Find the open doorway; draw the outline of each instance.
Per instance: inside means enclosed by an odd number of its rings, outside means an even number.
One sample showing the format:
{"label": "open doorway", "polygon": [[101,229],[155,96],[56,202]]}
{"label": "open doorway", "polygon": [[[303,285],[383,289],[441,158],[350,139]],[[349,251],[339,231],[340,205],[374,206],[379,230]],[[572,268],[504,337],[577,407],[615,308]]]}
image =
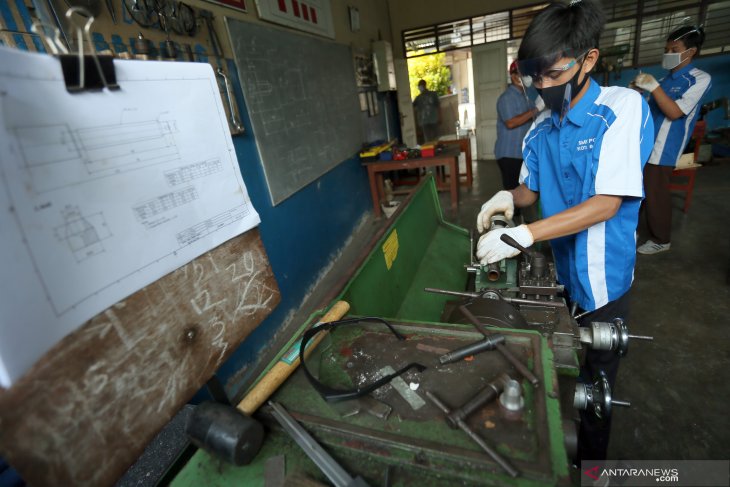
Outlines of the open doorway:
{"label": "open doorway", "polygon": [[[412,102],[418,94],[417,84],[420,79],[426,80],[429,89],[438,93],[440,102],[440,123],[438,127],[438,134],[440,139],[451,139],[459,137],[469,137],[472,145],[472,153],[483,159],[492,159],[496,134],[496,102],[498,97],[506,88],[509,82],[508,65],[516,58],[520,40],[508,40],[484,44],[493,50],[498,45],[503,46],[497,55],[498,59],[493,59],[494,55],[490,56],[481,72],[475,74],[474,53],[481,47],[456,49],[445,52],[409,58],[407,62],[410,100]],[[416,125],[417,141],[422,142],[424,138]],[[483,83],[480,79],[486,79],[488,86]]]}

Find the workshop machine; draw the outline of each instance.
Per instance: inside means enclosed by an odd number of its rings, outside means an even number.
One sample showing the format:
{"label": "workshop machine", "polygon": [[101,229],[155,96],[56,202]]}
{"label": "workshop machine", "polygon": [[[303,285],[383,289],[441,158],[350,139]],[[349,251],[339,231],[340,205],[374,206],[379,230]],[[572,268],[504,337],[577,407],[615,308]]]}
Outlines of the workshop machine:
{"label": "workshop machine", "polygon": [[[551,262],[537,249],[522,249],[524,255],[487,267],[473,261],[474,240],[467,230],[444,221],[432,177],[422,182],[374,240],[347,282],[327,302],[344,301],[351,305],[347,319],[336,325],[318,324],[320,313],[314,313],[271,365],[303,356],[313,335],[327,334],[302,365],[255,415],[269,430],[260,452],[248,466],[229,466],[201,449],[178,475],[173,485],[273,485],[283,477],[328,480],[335,485],[570,485],[579,409],[585,409],[605,419],[615,407],[629,404],[614,399],[605,376],[598,375],[592,383],[577,382],[582,354],[589,347],[625,355],[631,335],[620,320],[580,328],[566,305]],[[492,229],[513,224],[499,215],[493,219]]]}

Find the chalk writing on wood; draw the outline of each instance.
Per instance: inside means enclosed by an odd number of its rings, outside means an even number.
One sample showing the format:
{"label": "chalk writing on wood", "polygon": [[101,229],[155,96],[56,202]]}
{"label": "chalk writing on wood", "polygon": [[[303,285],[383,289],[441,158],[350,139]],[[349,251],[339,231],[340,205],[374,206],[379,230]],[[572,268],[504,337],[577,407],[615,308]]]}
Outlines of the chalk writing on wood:
{"label": "chalk writing on wood", "polygon": [[9,390],[0,390],[0,451],[31,485],[112,485],[136,459],[150,440],[198,390],[241,342],[279,304],[279,292],[258,232],[254,229],[216,248],[101,313],[57,344],[20,380]]}

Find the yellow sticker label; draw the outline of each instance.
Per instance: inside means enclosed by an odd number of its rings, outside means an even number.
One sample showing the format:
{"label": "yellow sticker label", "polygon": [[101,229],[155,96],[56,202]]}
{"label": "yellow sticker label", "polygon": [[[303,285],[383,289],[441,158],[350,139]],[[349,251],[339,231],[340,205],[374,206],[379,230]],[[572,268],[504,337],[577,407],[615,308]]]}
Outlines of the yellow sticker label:
{"label": "yellow sticker label", "polygon": [[397,232],[395,228],[384,243],[382,247],[383,252],[387,269],[390,270],[397,256],[399,245]]}

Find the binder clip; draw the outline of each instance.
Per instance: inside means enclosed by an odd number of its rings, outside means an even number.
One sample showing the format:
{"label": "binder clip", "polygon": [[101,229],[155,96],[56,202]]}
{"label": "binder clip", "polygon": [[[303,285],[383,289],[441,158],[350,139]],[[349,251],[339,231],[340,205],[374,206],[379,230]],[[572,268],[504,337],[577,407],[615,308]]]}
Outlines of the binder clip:
{"label": "binder clip", "polygon": [[[66,13],[66,18],[76,27],[78,54],[69,53],[68,49],[61,43],[59,29],[36,21],[31,28],[33,32],[42,36],[52,54],[58,58],[61,64],[67,90],[71,93],[102,89],[117,90],[121,88],[117,83],[115,70],[112,56],[106,55],[99,55],[94,51],[90,28],[94,20],[93,16],[85,9],[81,7],[70,7]],[[74,19],[74,12],[88,18],[83,27],[77,24]],[[84,38],[90,47],[90,54],[84,55]],[[55,33],[51,36],[47,35],[47,29],[51,29]]]}

